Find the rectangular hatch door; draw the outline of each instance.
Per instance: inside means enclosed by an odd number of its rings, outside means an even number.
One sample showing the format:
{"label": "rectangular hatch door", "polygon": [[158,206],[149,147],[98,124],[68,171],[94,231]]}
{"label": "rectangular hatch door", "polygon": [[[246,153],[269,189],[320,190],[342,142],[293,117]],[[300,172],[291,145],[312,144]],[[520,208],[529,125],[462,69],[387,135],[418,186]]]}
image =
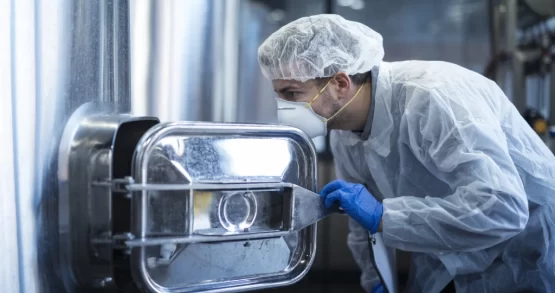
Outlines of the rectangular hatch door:
{"label": "rectangular hatch door", "polygon": [[148,292],[234,292],[274,287],[292,284],[304,276],[310,267],[315,256],[316,238],[316,225],[311,225],[298,231],[288,231],[290,217],[284,187],[288,182],[310,190],[316,190],[316,154],[309,138],[297,129],[279,126],[176,122],[156,125],[143,136],[135,149],[132,168],[132,181],[127,184],[131,202],[131,236],[126,243],[130,250],[132,278],[141,290]]}

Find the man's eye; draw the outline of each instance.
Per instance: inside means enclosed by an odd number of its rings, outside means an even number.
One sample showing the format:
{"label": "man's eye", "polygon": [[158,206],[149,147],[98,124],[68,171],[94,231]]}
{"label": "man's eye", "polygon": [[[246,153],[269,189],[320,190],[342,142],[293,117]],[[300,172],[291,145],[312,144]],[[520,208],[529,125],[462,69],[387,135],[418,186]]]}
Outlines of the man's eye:
{"label": "man's eye", "polygon": [[299,97],[300,99],[300,93],[298,92],[290,92],[286,93],[286,96],[287,100],[294,101],[298,99]]}

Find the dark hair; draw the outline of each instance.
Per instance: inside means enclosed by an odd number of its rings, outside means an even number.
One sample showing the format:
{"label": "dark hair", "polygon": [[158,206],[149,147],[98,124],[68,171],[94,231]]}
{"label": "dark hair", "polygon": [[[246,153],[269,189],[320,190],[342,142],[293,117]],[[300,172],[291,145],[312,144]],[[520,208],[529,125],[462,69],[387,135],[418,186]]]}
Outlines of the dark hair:
{"label": "dark hair", "polygon": [[[362,85],[366,83],[370,83],[372,80],[372,76],[371,71],[368,71],[368,72],[351,75],[349,75],[350,80],[351,79],[352,83],[358,86]],[[317,78],[315,79],[318,85],[323,85],[328,82],[331,78],[332,77],[327,77],[329,78]]]}
{"label": "dark hair", "polygon": [[352,82],[356,85],[361,85],[366,83],[370,83],[372,80],[372,75],[370,71],[368,72],[353,75],[349,75],[350,78]]}

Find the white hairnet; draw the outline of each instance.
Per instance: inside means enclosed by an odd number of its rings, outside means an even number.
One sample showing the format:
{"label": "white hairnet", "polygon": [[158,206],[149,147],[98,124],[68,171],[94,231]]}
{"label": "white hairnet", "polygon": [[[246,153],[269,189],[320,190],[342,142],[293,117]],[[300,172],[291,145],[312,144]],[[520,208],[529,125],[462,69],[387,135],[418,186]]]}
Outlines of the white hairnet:
{"label": "white hairnet", "polygon": [[291,79],[303,82],[312,79],[332,76],[337,73],[342,72],[351,75],[368,72],[375,66],[379,64],[383,58],[384,52],[381,35],[368,27],[360,23],[349,21],[338,15],[317,15],[298,19],[284,26],[270,36],[258,49],[258,57],[261,69],[265,77],[271,80],[280,79]]}

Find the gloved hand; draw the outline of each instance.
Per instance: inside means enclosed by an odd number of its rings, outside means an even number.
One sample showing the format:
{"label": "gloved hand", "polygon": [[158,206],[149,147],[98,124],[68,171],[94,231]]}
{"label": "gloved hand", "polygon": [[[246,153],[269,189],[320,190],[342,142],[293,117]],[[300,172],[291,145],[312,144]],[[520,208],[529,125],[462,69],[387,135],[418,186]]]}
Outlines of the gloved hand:
{"label": "gloved hand", "polygon": [[380,283],[379,283],[372,289],[372,293],[384,293],[385,291],[385,290],[382,284]]}
{"label": "gloved hand", "polygon": [[335,180],[329,183],[321,190],[320,195],[325,198],[325,204],[327,208],[331,208],[335,202],[338,202],[343,211],[372,233],[377,233],[383,212],[383,205],[375,199],[363,185],[350,183],[340,180]]}

